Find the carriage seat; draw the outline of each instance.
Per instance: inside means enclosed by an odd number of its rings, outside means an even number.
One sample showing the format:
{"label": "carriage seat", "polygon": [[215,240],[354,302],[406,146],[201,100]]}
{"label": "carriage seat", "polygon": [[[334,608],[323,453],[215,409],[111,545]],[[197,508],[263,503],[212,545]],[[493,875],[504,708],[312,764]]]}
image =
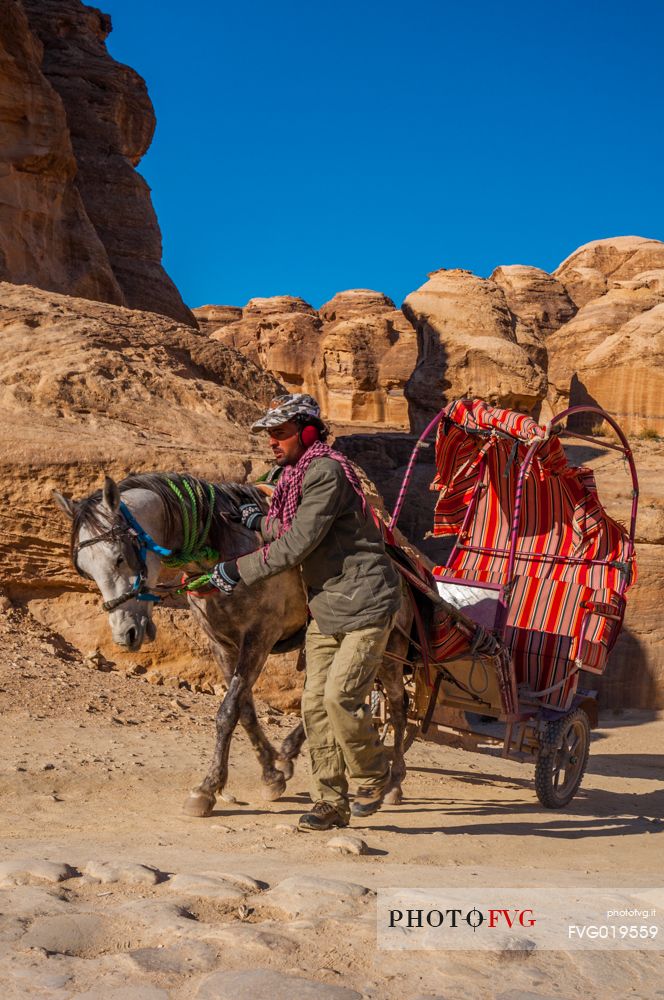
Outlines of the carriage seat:
{"label": "carriage seat", "polygon": [[446,576],[436,576],[436,585],[438,592],[443,599],[475,623],[490,631],[496,628],[498,615],[501,608],[500,598],[502,589],[500,585],[482,582],[469,581],[454,577]]}

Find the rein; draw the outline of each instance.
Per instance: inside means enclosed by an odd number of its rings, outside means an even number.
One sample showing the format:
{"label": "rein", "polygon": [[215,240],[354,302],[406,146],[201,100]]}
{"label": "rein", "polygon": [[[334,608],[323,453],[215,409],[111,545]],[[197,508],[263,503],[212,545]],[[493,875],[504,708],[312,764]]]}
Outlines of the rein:
{"label": "rein", "polygon": [[117,597],[102,603],[103,611],[110,612],[130,600],[158,603],[172,593],[180,594],[199,590],[209,582],[209,573],[175,587],[163,587],[165,594],[156,594],[149,590],[147,579],[147,552],[158,554],[164,565],[174,568],[205,560],[216,562],[220,559],[217,551],[206,545],[210,532],[214,510],[215,489],[213,484],[208,484],[208,513],[200,534],[198,528],[198,511],[203,502],[202,486],[196,483],[196,492],[186,480],[181,480],[191,506],[191,512],[182,491],[168,478],[167,483],[179,502],[182,517],[183,541],[181,548],[177,552],[159,545],[140,524],[123,501],[119,506],[119,513],[122,520],[104,532],[77,544],[74,548],[74,566],[81,575],[87,575],[78,569],[77,558],[81,549],[104,541],[121,539],[128,536],[137,567],[137,574],[130,589]]}

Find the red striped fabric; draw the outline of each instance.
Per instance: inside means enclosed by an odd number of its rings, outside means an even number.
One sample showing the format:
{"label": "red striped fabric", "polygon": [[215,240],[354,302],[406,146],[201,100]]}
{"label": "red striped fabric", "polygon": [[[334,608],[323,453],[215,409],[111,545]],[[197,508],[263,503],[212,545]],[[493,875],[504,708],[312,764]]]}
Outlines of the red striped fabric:
{"label": "red striped fabric", "polygon": [[444,609],[435,609],[430,638],[430,646],[433,660],[440,663],[470,650],[472,637],[459,629],[454,620]]}
{"label": "red striped fabric", "polygon": [[[581,660],[584,668],[601,674],[622,622],[626,584],[619,565],[627,562],[629,540],[626,530],[602,509],[592,470],[570,466],[558,437],[553,436],[539,447],[523,486],[521,522],[515,561],[516,582],[512,592],[505,638],[511,650],[518,683],[534,692],[556,687],[544,700],[563,709],[571,702],[578,679],[574,661]],[[446,575],[474,581],[507,584],[507,553],[494,550],[508,550],[519,469],[532,442],[544,437],[544,430],[529,416],[491,406],[477,399],[451,402],[438,429],[436,444],[437,474],[431,487],[439,492],[434,515],[434,536],[458,534],[457,546],[447,566],[434,568],[434,575]],[[612,619],[582,606],[589,601],[612,610]]]}

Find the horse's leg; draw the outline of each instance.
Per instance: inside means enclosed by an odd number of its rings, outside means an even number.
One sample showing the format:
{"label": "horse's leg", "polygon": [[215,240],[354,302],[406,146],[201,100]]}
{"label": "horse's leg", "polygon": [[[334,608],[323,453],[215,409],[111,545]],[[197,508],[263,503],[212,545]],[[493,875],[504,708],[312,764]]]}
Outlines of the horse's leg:
{"label": "horse's leg", "polygon": [[[389,786],[385,798],[386,804],[400,804],[403,798],[401,785],[406,775],[406,766],[403,747],[407,721],[406,702],[404,696],[403,663],[386,657],[378,673],[388,699],[390,716],[394,735],[394,748]],[[406,658],[409,646],[409,641],[402,632],[394,627],[387,645],[386,653],[393,653],[402,659]],[[404,599],[397,621],[405,633],[409,634],[412,621],[412,613],[408,599]]]}
{"label": "horse's leg", "polygon": [[264,794],[265,798],[272,801],[277,800],[286,791],[286,778],[281,769],[275,766],[276,753],[274,748],[265,734],[257,718],[251,690],[247,689],[243,696],[239,715],[240,722],[247,733],[257,756],[262,769],[262,778],[266,786]]}
{"label": "horse's leg", "polygon": [[394,735],[394,747],[389,784],[385,799],[386,804],[400,804],[403,798],[401,786],[406,774],[406,768],[403,745],[406,728],[406,713],[404,701],[403,666],[398,663],[384,663],[380,673],[380,678],[388,699],[390,718]]}
{"label": "horse's leg", "polygon": [[210,816],[216,801],[216,792],[222,790],[227,780],[229,751],[231,737],[240,716],[243,697],[247,688],[247,683],[238,666],[231,679],[226,693],[218,711],[216,719],[217,735],[212,763],[206,776],[201,783],[192,790],[184,805],[184,810],[188,815],[200,817]]}
{"label": "horse's leg", "polygon": [[306,737],[303,722],[300,721],[289,733],[283,741],[279,749],[275,765],[279,770],[283,772],[285,779],[288,780],[293,776],[293,762],[299,754]]}

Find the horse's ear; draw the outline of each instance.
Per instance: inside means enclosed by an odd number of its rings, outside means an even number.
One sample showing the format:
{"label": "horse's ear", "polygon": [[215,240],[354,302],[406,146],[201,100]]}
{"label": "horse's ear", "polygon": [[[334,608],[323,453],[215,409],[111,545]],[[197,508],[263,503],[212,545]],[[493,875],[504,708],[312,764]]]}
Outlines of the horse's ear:
{"label": "horse's ear", "polygon": [[120,491],[114,480],[110,477],[106,475],[103,490],[103,502],[110,513],[116,513],[119,508],[121,499],[120,495]]}
{"label": "horse's ear", "polygon": [[54,489],[52,492],[54,500],[57,505],[72,521],[74,517],[76,504],[72,499],[66,497]]}

